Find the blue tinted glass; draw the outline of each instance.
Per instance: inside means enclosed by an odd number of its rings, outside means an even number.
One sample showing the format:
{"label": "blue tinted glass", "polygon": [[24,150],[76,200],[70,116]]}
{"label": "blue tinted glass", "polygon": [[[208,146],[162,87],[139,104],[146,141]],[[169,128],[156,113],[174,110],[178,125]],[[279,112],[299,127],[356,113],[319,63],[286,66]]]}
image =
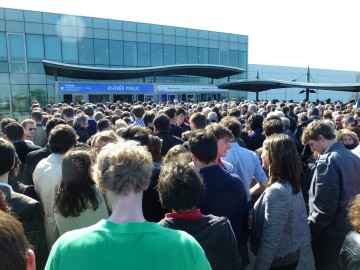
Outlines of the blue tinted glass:
{"label": "blue tinted glass", "polygon": [[220,50],[220,59],[219,61],[220,65],[228,66],[229,64],[229,54],[227,50]]}
{"label": "blue tinted glass", "polygon": [[164,65],[174,65],[175,63],[175,46],[173,45],[164,45]]}
{"label": "blue tinted glass", "polygon": [[93,65],[94,63],[94,48],[93,39],[81,39],[83,40],[79,41],[79,64],[89,65]]}
{"label": "blue tinted glass", "polygon": [[217,49],[209,49],[209,64],[213,64],[218,65],[219,63],[219,50]]}
{"label": "blue tinted glass", "polygon": [[140,42],[150,42],[150,34],[144,33],[137,33],[137,41]]}
{"label": "blue tinted glass", "polygon": [[61,45],[60,38],[57,36],[46,36],[44,37],[45,45],[45,58],[46,60],[57,61],[62,61],[61,52]]}
{"label": "blue tinted glass", "polygon": [[110,20],[108,21],[109,25],[109,29],[116,30],[123,30],[123,28],[122,21],[112,20]]}
{"label": "blue tinted glass", "polygon": [[26,36],[27,56],[29,62],[41,62],[44,58],[44,45],[43,36],[41,35],[35,35],[27,34]]}
{"label": "blue tinted glass", "polygon": [[208,54],[209,54],[208,49],[209,48],[199,48],[199,64],[207,64],[209,63],[209,59]]}
{"label": "blue tinted glass", "polygon": [[247,53],[245,52],[239,52],[239,67],[245,69],[246,69],[247,65]]}
{"label": "blue tinted glass", "polygon": [[137,32],[148,33],[150,33],[150,25],[145,23],[137,23]]}
{"label": "blue tinted glass", "polygon": [[184,37],[176,37],[176,45],[179,45],[186,46],[187,42],[186,44],[186,38]]}
{"label": "blue tinted glass", "polygon": [[44,68],[42,63],[28,63],[28,72],[31,73],[42,73],[40,74],[44,73]]}
{"label": "blue tinted glass", "polygon": [[78,55],[77,38],[67,38],[62,40],[62,50],[63,60],[65,63],[74,64],[78,64]]}
{"label": "blue tinted glass", "polygon": [[137,43],[135,42],[131,42],[125,41],[124,44],[124,61],[125,67],[133,67],[137,66]]}
{"label": "blue tinted glass", "polygon": [[110,54],[110,66],[121,66],[124,64],[123,55],[123,41],[111,40],[109,40]]}
{"label": "blue tinted glass", "polygon": [[30,85],[37,84],[45,84],[46,82],[46,75],[44,74],[29,74],[29,83]]}
{"label": "blue tinted glass", "polygon": [[176,36],[179,36],[186,37],[186,29],[184,28],[176,27]]}
{"label": "blue tinted glass", "polygon": [[92,28],[87,28],[77,27],[78,35],[78,37],[79,39],[84,38],[93,38],[94,36],[94,29]]}
{"label": "blue tinted glass", "polygon": [[0,33],[0,61],[7,61],[7,49],[6,38],[5,33],[1,32]]}
{"label": "blue tinted glass", "polygon": [[76,16],[72,15],[65,15],[61,14],[60,17],[61,26],[62,25],[72,26],[76,27],[77,25],[77,20]]}
{"label": "blue tinted glass", "polygon": [[22,10],[12,9],[5,9],[5,20],[20,21],[24,21],[23,11]]}
{"label": "blue tinted glass", "polygon": [[106,40],[94,39],[94,43],[95,61],[95,65],[100,65],[109,66],[109,49],[108,40]]}
{"label": "blue tinted glass", "polygon": [[210,32],[203,30],[199,30],[198,32],[199,38],[206,39],[208,39],[209,35],[208,33]]}
{"label": "blue tinted glass", "polygon": [[163,40],[164,44],[170,44],[175,45],[175,36],[163,36]]}
{"label": "blue tinted glass", "polygon": [[47,96],[46,85],[42,84],[35,85],[37,84],[35,82],[33,86],[32,84],[30,87],[30,96],[31,100],[36,100],[40,103],[41,107],[45,106],[47,103]]}
{"label": "blue tinted glass", "polygon": [[58,24],[59,22],[59,14],[47,13],[43,13],[43,23],[52,24]]}
{"label": "blue tinted glass", "polygon": [[136,24],[137,23],[133,22],[124,21],[123,24],[123,30],[125,31],[129,31],[136,32]]}
{"label": "blue tinted glass", "polygon": [[199,60],[198,48],[196,47],[187,47],[187,63],[190,64],[198,64]]}
{"label": "blue tinted glass", "polygon": [[227,33],[220,33],[220,40],[223,41],[228,41],[229,39],[229,34]]}
{"label": "blue tinted glass", "polygon": [[209,34],[209,39],[215,40],[219,40],[219,33],[218,32],[214,32],[210,31]]}
{"label": "blue tinted glass", "polygon": [[166,35],[175,35],[175,27],[169,26],[163,26],[163,34]]}
{"label": "blue tinted glass", "polygon": [[60,33],[60,25],[44,24],[43,25],[44,31],[44,35],[55,35],[59,33]]}
{"label": "blue tinted glass", "polygon": [[72,37],[77,37],[77,28],[72,26],[66,26],[62,25],[61,28],[61,36]]}
{"label": "blue tinted glass", "polygon": [[100,29],[94,29],[94,38],[101,39],[108,39],[109,37],[109,35],[108,30]]}
{"label": "blue tinted glass", "polygon": [[162,26],[158,25],[151,25],[150,27],[152,35],[153,34],[162,34]]}
{"label": "blue tinted glass", "polygon": [[229,51],[229,66],[238,67],[239,67],[239,52],[237,51]]}
{"label": "blue tinted glass", "polygon": [[24,39],[24,35],[10,34],[8,34],[9,45],[10,61],[18,61],[25,62],[25,56]]}
{"label": "blue tinted glass", "polygon": [[151,66],[162,66],[163,64],[163,45],[161,44],[151,44]]}
{"label": "blue tinted glass", "polygon": [[148,43],[138,43],[138,66],[141,67],[146,67],[150,66],[150,44]]}
{"label": "blue tinted glass", "polygon": [[108,29],[108,21],[107,19],[93,18],[93,27],[96,28],[104,29]]}
{"label": "blue tinted glass", "polygon": [[163,40],[163,36],[159,34],[151,34],[151,43],[163,43],[162,40]]}
{"label": "blue tinted glass", "polygon": [[2,73],[8,73],[9,71],[9,66],[8,62],[2,61],[0,61],[0,78],[1,83],[6,83],[6,81],[2,80],[2,76],[3,77],[2,75],[5,75],[8,76],[8,74],[1,74]]}
{"label": "blue tinted glass", "polygon": [[78,15],[77,20],[77,26],[79,27],[83,27],[92,28],[93,26],[93,19],[89,17],[79,17]]}
{"label": "blue tinted glass", "polygon": [[5,18],[4,13],[4,8],[0,8],[0,19],[3,20]]}
{"label": "blue tinted glass", "polygon": [[187,58],[187,54],[186,47],[184,46],[176,46],[176,64],[186,64]]}
{"label": "blue tinted glass", "polygon": [[109,39],[114,40],[123,40],[123,33],[122,31],[110,30],[109,31]]}
{"label": "blue tinted glass", "polygon": [[228,42],[226,42],[220,41],[220,49],[227,50],[229,49],[229,45]]}
{"label": "blue tinted glass", "polygon": [[25,27],[24,26],[24,22],[7,21],[6,22],[6,31],[11,32],[22,32],[20,33],[24,32]]}
{"label": "blue tinted glass", "polygon": [[[28,85],[15,85],[15,83],[12,83],[11,87],[12,99],[12,107],[13,111],[19,112],[28,111],[30,106],[30,101],[29,94]],[[16,75],[21,75],[19,74],[13,74]],[[14,76],[17,77],[19,76]]]}
{"label": "blue tinted glass", "polygon": [[217,48],[218,50],[219,46],[219,41],[209,40],[209,47],[212,48]]}
{"label": "blue tinted glass", "polygon": [[0,31],[4,31],[4,33],[6,28],[5,27],[5,21],[4,20],[0,20]]}
{"label": "blue tinted glass", "polygon": [[25,21],[30,22],[42,23],[42,14],[41,12],[31,11],[24,11]]}
{"label": "blue tinted glass", "polygon": [[123,34],[124,40],[129,41],[136,41],[136,32],[130,32],[124,31]]}
{"label": "blue tinted glass", "polygon": [[192,29],[187,29],[187,37],[196,38],[198,38],[198,30]]}
{"label": "blue tinted glass", "polygon": [[36,23],[32,23],[26,22],[25,25],[25,31],[26,33],[37,34],[43,34],[43,29],[42,24]]}

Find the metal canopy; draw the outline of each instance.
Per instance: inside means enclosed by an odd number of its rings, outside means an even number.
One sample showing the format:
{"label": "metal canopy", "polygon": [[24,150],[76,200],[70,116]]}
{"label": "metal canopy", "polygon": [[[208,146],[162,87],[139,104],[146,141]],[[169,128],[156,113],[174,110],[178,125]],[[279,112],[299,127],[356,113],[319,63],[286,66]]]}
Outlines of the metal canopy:
{"label": "metal canopy", "polygon": [[128,79],[141,78],[153,76],[176,76],[180,75],[197,76],[205,77],[214,79],[218,79],[240,74],[244,72],[244,70],[240,68],[216,65],[194,64],[175,65],[140,68],[104,68],[84,66],[67,64],[45,60],[43,60],[43,64],[46,75],[58,76],[62,77],[82,79],[103,80]]}
{"label": "metal canopy", "polygon": [[220,84],[216,86],[220,89],[239,90],[241,91],[256,92],[256,98],[258,101],[258,93],[264,91],[273,89],[284,88],[304,88],[306,93],[306,99],[308,99],[308,95],[311,89],[326,90],[338,91],[351,92],[360,92],[360,83],[317,83],[303,82],[291,81],[273,80],[251,79],[241,80]]}

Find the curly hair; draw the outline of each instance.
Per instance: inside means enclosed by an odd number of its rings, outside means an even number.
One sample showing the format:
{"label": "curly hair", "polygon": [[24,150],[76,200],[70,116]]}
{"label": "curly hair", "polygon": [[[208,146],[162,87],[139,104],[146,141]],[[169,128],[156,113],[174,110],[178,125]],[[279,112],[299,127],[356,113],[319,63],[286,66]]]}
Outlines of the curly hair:
{"label": "curly hair", "polygon": [[96,178],[101,186],[110,191],[120,195],[125,195],[131,192],[138,192],[143,191],[146,186],[150,184],[150,178],[152,173],[153,163],[151,154],[145,146],[141,146],[138,142],[130,140],[120,143],[122,144],[109,144],[102,149],[96,160],[95,173]]}
{"label": "curly hair", "polygon": [[360,233],[360,194],[358,194],[358,195],[354,197],[352,201],[349,203],[348,214],[349,219],[352,229],[358,233]]}
{"label": "curly hair", "polygon": [[55,211],[65,217],[76,217],[80,216],[81,212],[88,208],[89,208],[89,202],[94,211],[99,207],[99,201],[96,195],[96,187],[95,182],[92,178],[90,171],[92,164],[91,158],[88,151],[74,149],[76,150],[70,150],[64,157],[62,163],[62,179],[59,188],[58,193],[55,198]]}

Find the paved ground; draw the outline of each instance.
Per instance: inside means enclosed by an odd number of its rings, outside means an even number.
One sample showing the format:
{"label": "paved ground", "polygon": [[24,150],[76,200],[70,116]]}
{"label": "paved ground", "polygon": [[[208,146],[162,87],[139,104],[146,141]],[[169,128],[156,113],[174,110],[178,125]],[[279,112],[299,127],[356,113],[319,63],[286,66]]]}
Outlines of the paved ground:
{"label": "paved ground", "polygon": [[[300,249],[300,259],[297,268],[297,270],[315,270],[314,264],[314,260],[311,248],[311,244],[309,242],[309,244],[305,246]],[[253,269],[253,265],[255,261],[255,257],[249,248],[249,252],[251,264],[250,265],[247,269],[247,270],[251,270]]]}

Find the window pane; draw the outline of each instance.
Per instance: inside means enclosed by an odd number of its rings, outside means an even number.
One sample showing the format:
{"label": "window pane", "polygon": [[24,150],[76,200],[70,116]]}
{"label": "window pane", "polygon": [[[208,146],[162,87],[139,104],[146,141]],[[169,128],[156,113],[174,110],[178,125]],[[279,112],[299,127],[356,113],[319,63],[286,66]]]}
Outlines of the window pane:
{"label": "window pane", "polygon": [[0,113],[6,112],[10,111],[10,95],[9,86],[7,85],[0,85]]}
{"label": "window pane", "polygon": [[61,52],[61,47],[60,38],[57,36],[45,36],[45,58],[46,60],[57,61],[61,62],[62,61]]}
{"label": "window pane", "polygon": [[228,66],[229,62],[229,55],[227,50],[220,50],[220,65]]}
{"label": "window pane", "polygon": [[208,64],[209,62],[208,52],[208,48],[199,48],[199,63],[202,64]]}
{"label": "window pane", "polygon": [[0,61],[5,61],[9,60],[7,58],[7,51],[6,38],[5,33],[0,33]]}
{"label": "window pane", "polygon": [[174,65],[175,63],[175,46],[173,45],[164,45],[164,65]]}
{"label": "window pane", "polygon": [[213,64],[218,65],[219,63],[219,50],[217,49],[209,49],[209,64]]}
{"label": "window pane", "polygon": [[184,46],[176,46],[176,64],[186,64],[187,56],[186,47]]}
{"label": "window pane", "polygon": [[123,41],[111,40],[109,41],[110,47],[110,66],[121,66],[124,64],[123,55]]}
{"label": "window pane", "polygon": [[196,47],[188,47],[187,50],[187,63],[190,64],[198,64],[199,59],[198,48]]}
{"label": "window pane", "polygon": [[95,65],[102,65],[109,66],[109,53],[108,40],[106,40],[94,39],[94,43],[95,61]]}
{"label": "window pane", "polygon": [[159,66],[163,65],[163,45],[161,44],[151,44],[151,66]]}
{"label": "window pane", "polygon": [[83,40],[79,41],[79,64],[89,65],[93,65],[94,63],[94,48],[93,39],[81,39]]}
{"label": "window pane", "polygon": [[22,112],[28,112],[30,107],[30,103],[28,85],[11,85],[12,101],[13,111]]}
{"label": "window pane", "polygon": [[74,64],[78,64],[78,55],[77,38],[71,38],[69,37],[65,39],[64,38],[62,44],[63,60],[65,63]]}
{"label": "window pane", "polygon": [[150,66],[150,44],[148,43],[138,43],[138,66],[141,67],[146,67]]}
{"label": "window pane", "polygon": [[238,51],[229,51],[229,66],[238,67],[239,67],[239,55]]}
{"label": "window pane", "polygon": [[137,46],[136,42],[126,42],[125,40],[124,45],[124,63],[126,67],[131,66],[129,67],[137,66]]}
{"label": "window pane", "polygon": [[44,107],[47,103],[47,96],[46,85],[31,85],[30,92],[30,99],[32,100],[36,100],[40,103],[41,107]]}
{"label": "window pane", "polygon": [[9,50],[10,62],[9,60],[10,68],[11,72],[27,72],[26,64],[25,47],[24,36],[23,34],[19,35],[15,34],[8,34],[8,40]]}
{"label": "window pane", "polygon": [[41,62],[44,58],[44,49],[43,36],[41,35],[33,35],[30,34],[26,35],[27,57],[29,62]]}

